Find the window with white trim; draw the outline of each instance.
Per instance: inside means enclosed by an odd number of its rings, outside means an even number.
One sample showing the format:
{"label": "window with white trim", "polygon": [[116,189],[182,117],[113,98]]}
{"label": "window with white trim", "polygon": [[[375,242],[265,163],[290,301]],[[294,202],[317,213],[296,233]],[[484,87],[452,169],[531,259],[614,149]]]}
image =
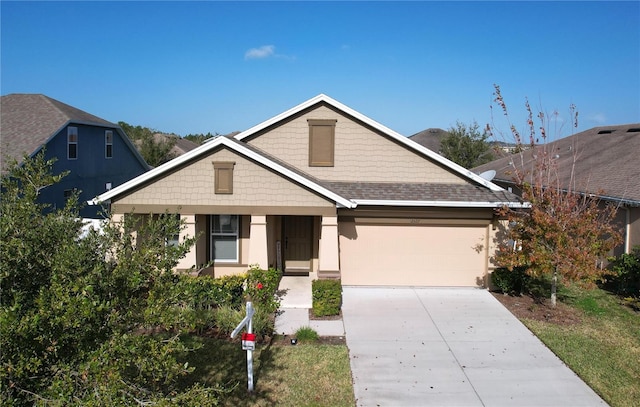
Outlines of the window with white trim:
{"label": "window with white trim", "polygon": [[239,262],[239,215],[212,215],[210,228],[211,230],[211,239],[210,254],[211,260],[218,262],[235,263]]}
{"label": "window with white trim", "polygon": [[106,130],[105,133],[105,158],[112,158],[113,156],[113,131],[111,130]]}
{"label": "window with white trim", "polygon": [[67,145],[68,159],[78,159],[78,127],[67,127]]}

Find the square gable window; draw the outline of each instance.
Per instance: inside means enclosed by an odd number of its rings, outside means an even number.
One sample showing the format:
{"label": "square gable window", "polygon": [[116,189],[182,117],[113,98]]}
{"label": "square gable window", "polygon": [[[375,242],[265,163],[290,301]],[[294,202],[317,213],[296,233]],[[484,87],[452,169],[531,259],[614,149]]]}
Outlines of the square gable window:
{"label": "square gable window", "polygon": [[335,133],[335,129],[337,120],[331,119],[308,119],[309,129],[309,166],[314,167],[334,167]]}
{"label": "square gable window", "polygon": [[233,194],[233,170],[236,162],[213,162],[214,170],[214,184],[215,194]]}

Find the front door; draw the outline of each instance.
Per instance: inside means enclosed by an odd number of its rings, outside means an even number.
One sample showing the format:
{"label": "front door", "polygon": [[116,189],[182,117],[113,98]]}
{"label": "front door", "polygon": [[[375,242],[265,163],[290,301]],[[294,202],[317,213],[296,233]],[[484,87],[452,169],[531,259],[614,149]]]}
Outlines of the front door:
{"label": "front door", "polygon": [[308,216],[284,216],[283,238],[284,244],[284,272],[288,274],[309,274],[311,267],[311,260],[312,234],[313,218]]}

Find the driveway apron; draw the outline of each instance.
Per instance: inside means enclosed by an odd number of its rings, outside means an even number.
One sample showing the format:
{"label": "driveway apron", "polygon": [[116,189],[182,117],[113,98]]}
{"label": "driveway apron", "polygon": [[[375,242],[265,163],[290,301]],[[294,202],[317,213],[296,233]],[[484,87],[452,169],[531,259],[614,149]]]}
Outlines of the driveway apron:
{"label": "driveway apron", "polygon": [[350,357],[357,406],[601,406],[607,404],[486,290],[458,288],[384,288],[343,286],[343,318]]}

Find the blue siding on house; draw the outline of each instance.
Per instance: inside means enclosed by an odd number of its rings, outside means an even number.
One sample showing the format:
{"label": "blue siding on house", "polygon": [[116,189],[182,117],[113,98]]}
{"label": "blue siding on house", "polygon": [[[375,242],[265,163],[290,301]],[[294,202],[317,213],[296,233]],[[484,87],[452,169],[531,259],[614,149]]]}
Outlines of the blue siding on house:
{"label": "blue siding on house", "polygon": [[[121,131],[116,128],[94,126],[70,123],[59,131],[46,145],[46,155],[47,159],[55,157],[57,160],[54,165],[54,174],[58,174],[64,171],[71,171],[61,182],[42,191],[40,200],[62,208],[65,204],[64,190],[76,189],[81,191],[79,200],[83,203],[106,191],[106,183],[110,182],[115,187],[143,173],[147,170],[124,140]],[[77,159],[67,159],[67,130],[69,126],[78,128]],[[112,158],[105,158],[105,130],[113,130],[113,153]],[[94,206],[85,206],[81,211],[81,216],[87,218],[101,218],[101,208]]]}

